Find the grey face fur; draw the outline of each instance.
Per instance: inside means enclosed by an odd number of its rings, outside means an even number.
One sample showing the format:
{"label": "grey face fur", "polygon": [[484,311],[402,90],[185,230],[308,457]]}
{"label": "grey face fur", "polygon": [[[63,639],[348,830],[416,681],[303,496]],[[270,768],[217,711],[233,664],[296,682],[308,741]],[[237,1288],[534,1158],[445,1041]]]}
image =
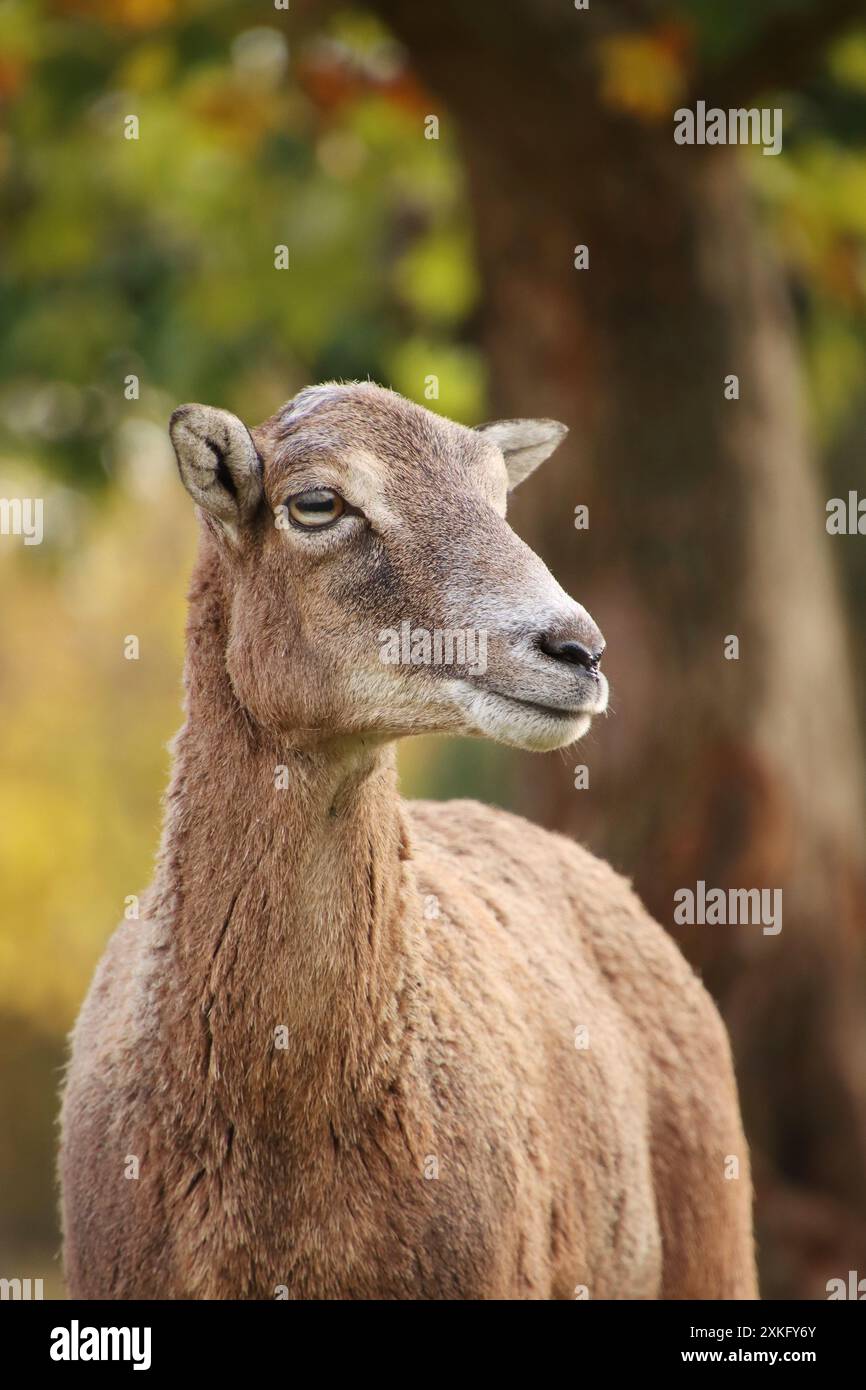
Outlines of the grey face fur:
{"label": "grey face fur", "polygon": [[[607,705],[607,682],[597,667],[604,641],[586,610],[566,595],[543,564],[505,522],[506,495],[551,453],[567,432],[564,425],[548,420],[500,421],[472,430],[438,416],[379,386],[358,384],[308,387],[261,426],[250,430],[231,413],[199,405],[184,406],[172,416],[171,433],[184,485],[201,509],[232,604],[226,664],[239,699],[257,720],[302,742],[355,735],[398,736],[425,731],[485,735],[516,746],[544,750],[571,743]],[[318,507],[327,524],[306,525]]]}

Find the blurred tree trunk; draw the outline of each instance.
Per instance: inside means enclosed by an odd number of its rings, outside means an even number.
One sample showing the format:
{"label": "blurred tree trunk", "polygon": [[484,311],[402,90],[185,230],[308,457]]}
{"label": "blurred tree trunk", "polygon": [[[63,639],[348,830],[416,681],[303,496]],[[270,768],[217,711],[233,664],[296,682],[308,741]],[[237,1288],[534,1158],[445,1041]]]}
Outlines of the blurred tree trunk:
{"label": "blurred tree trunk", "polygon": [[[568,760],[515,758],[518,806],[533,817],[574,833],[628,873],[655,916],[671,929],[677,887],[783,888],[783,930],[773,937],[757,926],[676,928],[676,936],[719,1000],[731,1031],[759,1191],[758,1211],[764,1296],[825,1296],[825,1280],[866,1263],[866,1027],[864,1023],[864,852],[863,765],[842,616],[806,420],[794,325],[784,286],[756,226],[739,156],[726,149],[676,147],[671,116],[650,125],[605,110],[589,55],[589,15],[568,14],[568,32],[548,4],[418,6],[407,0],[381,0],[374,6],[407,44],[419,73],[459,125],[484,287],[484,333],[496,413],[560,417],[573,429],[566,447],[515,498],[513,522],[570,592],[588,607],[606,634],[613,714]],[[572,766],[589,764],[591,789],[574,791]],[[590,530],[574,530],[572,516],[578,503],[589,505]],[[589,247],[589,270],[572,266],[577,244]],[[739,400],[724,399],[725,377],[739,377]],[[739,637],[739,661],[723,656],[728,634]]]}

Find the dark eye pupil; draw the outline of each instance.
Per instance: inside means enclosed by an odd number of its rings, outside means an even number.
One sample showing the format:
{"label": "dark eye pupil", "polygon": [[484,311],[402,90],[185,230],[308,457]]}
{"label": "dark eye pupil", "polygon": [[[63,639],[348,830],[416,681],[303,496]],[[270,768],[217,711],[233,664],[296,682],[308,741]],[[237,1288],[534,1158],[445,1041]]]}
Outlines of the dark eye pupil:
{"label": "dark eye pupil", "polygon": [[322,528],[335,522],[344,512],[344,500],[329,488],[311,488],[307,493],[299,494],[289,500],[288,508],[290,516],[297,525],[307,529]]}
{"label": "dark eye pupil", "polygon": [[333,494],[322,492],[312,492],[301,496],[298,500],[298,506],[304,511],[319,514],[326,514],[333,511],[335,507],[335,498]]}

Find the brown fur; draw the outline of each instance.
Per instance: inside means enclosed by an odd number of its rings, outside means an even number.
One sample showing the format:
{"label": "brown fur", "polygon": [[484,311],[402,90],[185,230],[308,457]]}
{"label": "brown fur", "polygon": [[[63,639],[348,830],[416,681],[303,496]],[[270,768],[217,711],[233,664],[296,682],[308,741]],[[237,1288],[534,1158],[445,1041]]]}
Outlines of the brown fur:
{"label": "brown fur", "polygon": [[[530,653],[523,627],[491,617],[491,594],[525,626],[529,593],[554,602],[557,631],[566,636],[568,612],[540,563],[502,521],[506,481],[499,447],[373,387],[348,387],[305,396],[252,435],[260,463],[231,423],[217,450],[241,484],[210,507],[206,458],[177,447],[187,487],[208,506],[189,604],[186,723],[178,738],[158,872],[141,921],[123,923],[109,943],[76,1027],[63,1107],[61,1162],[66,1273],[72,1296],[96,1298],[382,1298],[570,1298],[584,1285],[592,1298],[755,1297],[750,1181],[727,1040],[714,1006],[666,934],[647,915],[625,881],[574,843],[475,803],[404,804],[396,791],[392,738],[420,728],[465,730],[467,717],[449,708],[449,678],[429,669],[376,671],[369,644],[390,618],[467,620],[474,592],[491,625],[488,682],[549,701],[556,680],[576,709],[589,678]],[[292,486],[362,450],[361,478],[344,477],[343,494],[380,517],[374,534],[351,522],[340,541],[283,534],[267,522]],[[544,720],[529,738],[518,714],[514,741],[552,747]],[[575,604],[572,629],[586,640],[598,630]],[[725,1180],[725,1156],[739,1157],[741,1177]],[[128,1155],[139,1159],[139,1177],[124,1176]]]}

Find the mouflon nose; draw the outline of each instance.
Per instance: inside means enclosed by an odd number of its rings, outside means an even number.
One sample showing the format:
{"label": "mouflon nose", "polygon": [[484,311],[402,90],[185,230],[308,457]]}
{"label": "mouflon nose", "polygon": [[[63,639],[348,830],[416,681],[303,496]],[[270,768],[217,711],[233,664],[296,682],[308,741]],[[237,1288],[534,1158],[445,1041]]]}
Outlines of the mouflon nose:
{"label": "mouflon nose", "polygon": [[542,636],[539,641],[540,648],[546,655],[569,664],[581,666],[593,674],[597,671],[605,646],[601,633],[594,626],[592,635],[587,635],[587,643],[573,638],[565,639]]}

